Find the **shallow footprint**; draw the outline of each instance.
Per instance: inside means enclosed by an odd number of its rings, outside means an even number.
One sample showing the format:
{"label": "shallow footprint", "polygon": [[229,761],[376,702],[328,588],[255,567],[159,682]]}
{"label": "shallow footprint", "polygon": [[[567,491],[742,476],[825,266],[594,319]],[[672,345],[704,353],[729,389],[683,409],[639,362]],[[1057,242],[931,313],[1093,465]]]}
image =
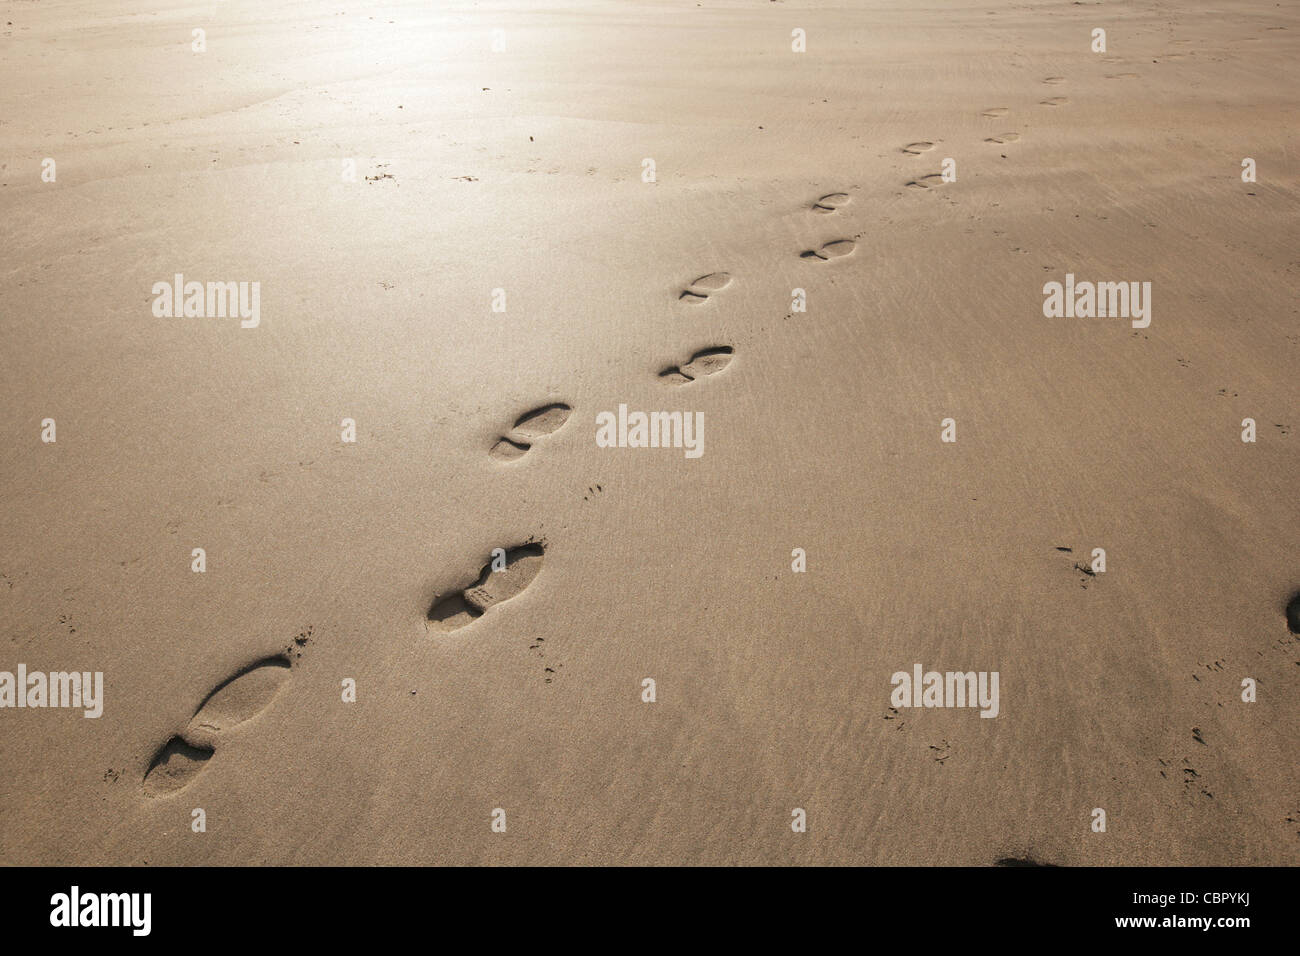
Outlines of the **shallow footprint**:
{"label": "shallow footprint", "polygon": [[1140,77],[1138,73],[1128,72],[1123,73],[1105,75],[1107,79],[1131,79]]}
{"label": "shallow footprint", "polygon": [[1062,96],[1060,97],[1052,97],[1039,102],[1042,105],[1054,107],[1066,104],[1069,102],[1067,97]]}
{"label": "shallow footprint", "polygon": [[516,422],[511,434],[528,438],[535,439],[555,432],[566,422],[572,411],[571,407],[562,403],[553,403],[533,410],[522,415]]}
{"label": "shallow footprint", "polygon": [[[515,597],[528,586],[540,571],[544,554],[544,547],[538,543],[529,543],[504,550],[504,555],[498,555],[483,567],[476,582],[464,590],[435,600],[427,613],[428,626],[441,631],[451,631],[465,626],[480,618],[489,608]],[[499,566],[494,571],[494,563]]]}
{"label": "shallow footprint", "polygon": [[913,188],[927,189],[941,186],[944,182],[943,174],[931,174],[908,182],[904,185]]}
{"label": "shallow footprint", "polygon": [[833,241],[823,245],[820,251],[824,258],[831,259],[846,256],[851,254],[855,251],[856,246],[853,240],[846,239]]}
{"label": "shallow footprint", "polygon": [[846,205],[851,201],[851,197],[846,193],[836,193],[828,194],[819,198],[811,207],[815,211],[824,214],[833,213],[838,209]]}
{"label": "shallow footprint", "polygon": [[552,403],[526,412],[517,419],[507,435],[500,437],[490,450],[490,454],[499,460],[511,461],[523,456],[531,447],[532,442],[556,431],[563,426],[571,414],[572,407],[563,403]]}
{"label": "shallow footprint", "polygon": [[1005,132],[992,137],[986,138],[983,142],[997,144],[1005,144],[1018,142],[1020,138],[1020,134],[1016,132]]}
{"label": "shallow footprint", "polygon": [[711,293],[719,291],[731,283],[731,276],[724,272],[716,272],[701,276],[689,283],[687,288],[681,292],[678,298],[688,304],[697,305],[703,304]]}
{"label": "shallow footprint", "polygon": [[806,250],[800,254],[800,258],[824,261],[849,255],[854,252],[856,245],[853,240],[844,239],[832,241],[825,244],[817,250]]}
{"label": "shallow footprint", "polygon": [[729,274],[724,272],[716,272],[704,275],[692,281],[689,286],[696,289],[703,289],[709,292],[718,291],[730,284],[731,278]]}
{"label": "shallow footprint", "polygon": [[705,349],[694,353],[686,363],[679,367],[674,366],[659,372],[659,377],[679,385],[686,384],[700,377],[713,374],[726,367],[732,359],[734,350],[730,347],[721,346]]}
{"label": "shallow footprint", "polygon": [[228,679],[208,696],[180,736],[187,743],[193,747],[214,749],[219,734],[251,718],[266,708],[289,677],[290,663],[285,657],[277,656],[259,661]]}
{"label": "shallow footprint", "polygon": [[1064,77],[1056,76],[1052,76],[1044,79],[1042,82],[1050,85],[1059,85],[1067,81]]}
{"label": "shallow footprint", "polygon": [[1003,107],[994,107],[983,111],[982,115],[986,117],[996,118],[1008,115],[1010,111],[1009,108]]}
{"label": "shallow footprint", "polygon": [[153,758],[143,780],[143,789],[147,796],[169,795],[185,788],[202,771],[213,754],[220,736],[229,729],[248,720],[266,708],[289,676],[290,664],[285,656],[276,656],[261,660],[240,671],[217,687],[202,703],[182,733],[169,739]]}
{"label": "shallow footprint", "polygon": [[923,141],[910,143],[900,148],[902,152],[911,155],[919,155],[934,148],[934,143]]}

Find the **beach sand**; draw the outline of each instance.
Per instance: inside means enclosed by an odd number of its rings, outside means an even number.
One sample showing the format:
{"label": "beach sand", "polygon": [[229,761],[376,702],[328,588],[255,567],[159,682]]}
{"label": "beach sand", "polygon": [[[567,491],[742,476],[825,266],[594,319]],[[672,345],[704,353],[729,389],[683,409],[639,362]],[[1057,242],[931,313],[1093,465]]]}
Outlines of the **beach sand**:
{"label": "beach sand", "polygon": [[[1010,858],[1066,865],[1300,863],[1300,646],[1284,611],[1300,584],[1297,296],[1300,8],[1272,2],[662,2],[500,3],[0,1],[0,198],[1,670],[103,672],[103,716],[53,708],[0,710],[0,861],[65,864],[990,864]],[[1149,321],[1044,316],[1044,283],[1077,280],[1151,283]],[[703,450],[598,446],[597,416],[627,409],[703,413]],[[969,707],[890,707],[894,673],[998,673],[998,716]],[[257,281],[260,322],[154,314],[155,284]],[[482,573],[497,548],[510,552],[506,574]]]}

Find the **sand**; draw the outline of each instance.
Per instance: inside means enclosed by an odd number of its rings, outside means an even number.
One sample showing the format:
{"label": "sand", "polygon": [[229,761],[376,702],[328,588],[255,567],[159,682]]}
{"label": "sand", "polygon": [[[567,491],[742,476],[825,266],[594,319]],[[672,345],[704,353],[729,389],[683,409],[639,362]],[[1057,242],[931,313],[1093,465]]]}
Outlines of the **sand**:
{"label": "sand", "polygon": [[[1006,857],[1069,865],[1300,863],[1300,647],[1284,613],[1300,582],[1297,80],[1300,8],[1272,2],[626,2],[502,3],[0,1],[0,186],[1,670],[103,672],[103,716],[67,709],[0,709],[0,862],[101,864],[991,864]],[[703,453],[597,444],[598,415],[626,410],[703,413]],[[1044,316],[1045,282],[1150,281],[1150,320]],[[259,321],[154,314],[155,289],[178,273],[196,281],[259,283]],[[890,707],[894,673],[997,672],[1000,709]]]}

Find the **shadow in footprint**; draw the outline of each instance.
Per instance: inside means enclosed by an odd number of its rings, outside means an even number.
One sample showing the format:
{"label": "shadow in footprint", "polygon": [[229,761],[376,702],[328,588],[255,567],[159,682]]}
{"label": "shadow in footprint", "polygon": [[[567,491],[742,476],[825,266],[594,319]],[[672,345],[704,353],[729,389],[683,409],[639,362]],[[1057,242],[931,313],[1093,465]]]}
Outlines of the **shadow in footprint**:
{"label": "shadow in footprint", "polygon": [[488,453],[498,460],[511,461],[520,458],[531,448],[532,442],[556,431],[564,425],[573,410],[568,404],[554,403],[537,408],[525,413],[518,418],[506,436],[501,436]]}
{"label": "shadow in footprint", "polygon": [[498,553],[484,565],[475,583],[462,591],[435,599],[427,614],[429,625],[436,630],[447,631],[459,629],[478,619],[490,608],[511,599],[526,589],[540,571],[545,550],[540,543],[530,542]]}
{"label": "shadow in footprint", "polygon": [[266,708],[287,680],[290,672],[288,657],[275,656],[257,661],[226,680],[206,697],[183,731],[166,742],[152,760],[143,780],[143,789],[148,796],[166,795],[183,789],[203,770],[225,732],[255,716]]}
{"label": "shadow in footprint", "polygon": [[686,384],[698,378],[716,373],[727,366],[733,357],[733,348],[725,346],[707,348],[694,353],[687,362],[681,366],[675,366],[665,369],[659,373],[659,377],[677,385]]}

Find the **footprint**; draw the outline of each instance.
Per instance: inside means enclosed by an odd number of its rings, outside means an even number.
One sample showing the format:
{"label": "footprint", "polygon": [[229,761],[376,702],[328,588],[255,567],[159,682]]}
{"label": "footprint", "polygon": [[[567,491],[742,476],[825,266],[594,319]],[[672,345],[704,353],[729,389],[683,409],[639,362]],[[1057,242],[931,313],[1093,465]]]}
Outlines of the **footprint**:
{"label": "footprint", "polygon": [[496,553],[482,569],[475,583],[463,590],[435,600],[427,614],[428,625],[439,631],[456,630],[471,623],[483,615],[489,608],[513,598],[524,590],[540,572],[545,548],[539,543],[531,542]]}
{"label": "footprint", "polygon": [[833,213],[838,209],[846,205],[851,201],[851,197],[846,193],[833,193],[823,196],[816,201],[812,206],[813,211],[824,214]]}
{"label": "footprint", "polygon": [[995,107],[984,110],[982,115],[986,117],[996,118],[1008,115],[1010,111],[1009,108],[1003,107]]}
{"label": "footprint", "polygon": [[919,155],[934,148],[934,144],[930,142],[922,141],[908,144],[900,148],[902,152],[911,155]]}
{"label": "footprint", "polygon": [[1005,144],[1018,142],[1020,139],[1020,134],[1016,132],[1005,132],[992,137],[986,138],[983,142],[997,144]]}
{"label": "footprint", "polygon": [[719,346],[705,349],[694,353],[686,363],[679,367],[675,366],[665,369],[658,376],[678,385],[686,384],[700,377],[713,374],[726,367],[732,359],[733,348],[725,346]]}
{"label": "footprint", "polygon": [[517,419],[507,436],[500,437],[490,450],[490,454],[498,460],[511,461],[523,456],[530,448],[533,441],[557,431],[566,422],[572,411],[569,405],[561,403],[555,403],[540,407],[525,413]]}
{"label": "footprint", "polygon": [[942,174],[931,174],[909,182],[905,186],[913,188],[927,189],[937,187],[943,184],[944,180]]}
{"label": "footprint", "polygon": [[716,272],[701,276],[689,283],[688,288],[680,292],[679,299],[693,305],[701,305],[706,301],[710,293],[717,292],[729,285],[731,281],[730,274],[723,272]]}
{"label": "footprint", "polygon": [[1042,82],[1050,85],[1059,85],[1067,81],[1064,77],[1056,76],[1052,76],[1044,79]]}
{"label": "footprint", "polygon": [[1051,97],[1040,102],[1040,105],[1042,105],[1054,107],[1066,104],[1069,102],[1068,98],[1063,96],[1058,97]]}
{"label": "footprint", "polygon": [[843,239],[826,243],[819,250],[806,250],[800,254],[800,258],[824,261],[850,255],[854,252],[856,245],[853,240]]}
{"label": "footprint", "polygon": [[143,788],[147,796],[162,796],[177,792],[187,786],[203,770],[225,732],[257,715],[268,706],[290,675],[290,662],[284,655],[261,660],[240,671],[220,685],[205,699],[182,732],[168,740],[153,759],[143,781]]}
{"label": "footprint", "polygon": [[1138,78],[1139,74],[1131,72],[1127,72],[1123,73],[1105,75],[1107,79],[1129,79]]}

